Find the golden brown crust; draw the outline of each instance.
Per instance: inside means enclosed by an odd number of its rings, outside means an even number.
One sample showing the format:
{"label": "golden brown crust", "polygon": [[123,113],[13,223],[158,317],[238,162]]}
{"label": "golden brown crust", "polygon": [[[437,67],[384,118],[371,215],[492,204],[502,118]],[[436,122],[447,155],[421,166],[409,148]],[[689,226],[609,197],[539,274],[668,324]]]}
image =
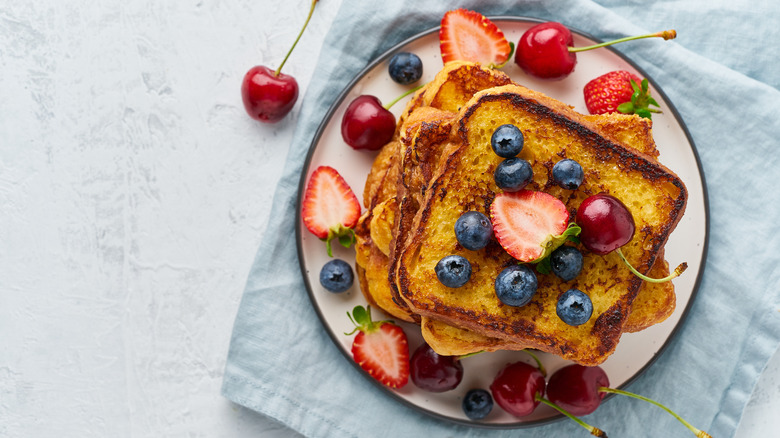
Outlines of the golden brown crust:
{"label": "golden brown crust", "polygon": [[[681,217],[687,197],[684,185],[673,173],[652,158],[617,142],[614,135],[599,135],[600,126],[560,102],[522,87],[509,85],[479,92],[460,114],[456,134],[461,146],[442,164],[441,173],[431,184],[423,205],[415,218],[408,238],[397,264],[396,281],[400,294],[415,313],[489,336],[547,351],[584,364],[592,365],[602,362],[616,347],[632,304],[642,282],[625,269],[615,253],[604,257],[586,253],[586,269],[601,274],[580,276],[573,284],[589,293],[596,309],[592,320],[580,327],[568,326],[555,317],[554,306],[558,295],[571,286],[552,276],[540,276],[540,286],[532,303],[522,308],[511,308],[500,303],[492,292],[492,281],[501,269],[514,261],[494,245],[474,254],[459,248],[451,232],[442,233],[437,230],[449,228],[463,211],[476,209],[485,212],[497,190],[490,176],[500,158],[477,149],[478,142],[484,150],[485,134],[506,121],[519,125],[526,135],[526,147],[520,156],[531,161],[536,175],[531,188],[550,192],[564,201],[573,213],[585,196],[603,191],[611,192],[632,202],[631,193],[649,193],[651,205],[628,205],[638,222],[637,237],[624,248],[624,253],[640,271],[647,272],[654,263],[669,234]],[[432,267],[439,258],[451,252],[478,259],[470,284],[458,290],[451,290],[437,283]],[[578,191],[570,192],[550,186],[547,171],[553,162],[568,155],[579,160],[587,170],[586,182]]]}

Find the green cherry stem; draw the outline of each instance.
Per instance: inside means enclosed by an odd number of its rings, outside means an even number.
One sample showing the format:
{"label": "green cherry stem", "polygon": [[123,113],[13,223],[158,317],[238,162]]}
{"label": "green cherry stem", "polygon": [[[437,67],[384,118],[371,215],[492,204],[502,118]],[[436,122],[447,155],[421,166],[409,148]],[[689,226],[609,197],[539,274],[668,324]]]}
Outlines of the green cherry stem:
{"label": "green cherry stem", "polygon": [[649,277],[643,274],[638,271],[631,265],[623,254],[619,247],[616,251],[617,253],[623,261],[634,274],[645,281],[653,283],[660,283],[668,281],[673,279],[677,277],[683,273],[688,267],[687,262],[684,262],[677,266],[673,272],[666,277],[657,279]]}
{"label": "green cherry stem", "polygon": [[536,394],[534,399],[551,407],[572,420],[590,432],[594,436],[608,438],[606,433],[600,429],[593,426],[576,417],[557,405],[550,401]]}
{"label": "green cherry stem", "polygon": [[598,391],[603,392],[618,394],[627,396],[642,400],[661,408],[678,420],[699,438],[713,438],[708,433],[695,427],[682,418],[677,414],[662,404],[646,397],[640,395],[617,389],[604,387],[600,387]]}
{"label": "green cherry stem", "polygon": [[529,349],[526,348],[526,349],[521,350],[528,354],[533,358],[537,365],[537,367],[542,374],[542,375],[546,377],[547,375],[546,370],[538,356]]}
{"label": "green cherry stem", "polygon": [[589,46],[581,47],[568,47],[568,51],[573,53],[594,49],[611,45],[628,41],[649,38],[660,37],[665,40],[674,39],[677,35],[676,31],[672,29],[645,35],[627,37],[614,40]]}
{"label": "green cherry stem", "polygon": [[405,92],[390,102],[383,106],[384,108],[388,110],[395,104],[402,99],[415,92],[424,86],[425,85],[420,85],[418,86],[413,88]]}
{"label": "green cherry stem", "polygon": [[292,52],[296,46],[308,24],[313,14],[316,4],[319,0],[312,0],[311,6],[308,15],[304,24],[302,28],[294,42],[292,46],[279,66],[275,72],[274,75],[278,77],[280,73],[282,68],[286,62]]}

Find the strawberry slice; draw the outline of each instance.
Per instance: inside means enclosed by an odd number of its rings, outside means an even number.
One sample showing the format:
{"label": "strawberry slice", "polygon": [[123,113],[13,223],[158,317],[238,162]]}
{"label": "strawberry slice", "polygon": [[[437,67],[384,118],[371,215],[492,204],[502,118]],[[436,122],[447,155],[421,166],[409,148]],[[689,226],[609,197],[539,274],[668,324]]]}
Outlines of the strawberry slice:
{"label": "strawberry slice", "polygon": [[477,62],[490,67],[502,67],[510,57],[513,50],[513,45],[509,43],[501,30],[491,21],[478,12],[462,9],[448,11],[443,17],[439,34],[441,55],[444,63],[456,60]]}
{"label": "strawberry slice", "polygon": [[407,384],[409,376],[409,349],[406,335],[401,327],[388,321],[372,321],[369,307],[356,306],[348,316],[356,327],[349,335],[359,331],[353,342],[351,350],[355,361],[376,380],[385,385],[394,388],[401,388]]}
{"label": "strawberry slice", "polygon": [[650,119],[652,113],[660,113],[659,109],[649,107],[652,106],[659,107],[658,103],[650,96],[648,79],[642,79],[627,71],[619,70],[609,72],[590,81],[583,88],[584,97],[588,111],[592,114],[603,114],[619,112],[638,115]]}
{"label": "strawberry slice", "polygon": [[326,242],[328,254],[332,256],[331,240],[335,238],[344,246],[348,248],[356,241],[353,229],[359,218],[361,210],[360,204],[355,194],[340,174],[330,166],[319,166],[312,174],[305,191],[302,206],[302,219],[307,229],[317,237]]}
{"label": "strawberry slice", "polygon": [[576,226],[568,227],[569,214],[564,203],[553,196],[543,192],[526,190],[515,192],[502,192],[496,196],[491,206],[491,217],[495,236],[499,243],[508,253],[521,262],[536,262],[544,258],[567,239],[571,235],[576,235],[580,229]]}

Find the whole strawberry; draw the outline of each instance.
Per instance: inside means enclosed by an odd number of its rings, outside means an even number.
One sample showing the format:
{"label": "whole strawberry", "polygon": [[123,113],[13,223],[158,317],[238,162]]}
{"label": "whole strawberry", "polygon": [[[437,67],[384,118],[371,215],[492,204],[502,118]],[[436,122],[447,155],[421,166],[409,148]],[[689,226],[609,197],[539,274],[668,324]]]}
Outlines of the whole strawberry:
{"label": "whole strawberry", "polygon": [[346,313],[356,327],[352,332],[345,334],[350,335],[355,332],[359,332],[353,341],[351,352],[355,361],[376,380],[385,385],[394,388],[401,388],[407,384],[410,372],[408,340],[405,333],[401,327],[389,321],[373,321],[370,312],[370,306],[364,307],[358,305],[353,309],[352,314]]}
{"label": "whole strawberry", "polygon": [[607,73],[588,82],[583,89],[586,105],[590,114],[605,114],[618,112],[628,114],[636,114],[650,120],[652,113],[660,113],[660,111],[649,106],[659,107],[658,103],[649,95],[649,85],[647,79],[642,79],[627,71],[620,70]]}

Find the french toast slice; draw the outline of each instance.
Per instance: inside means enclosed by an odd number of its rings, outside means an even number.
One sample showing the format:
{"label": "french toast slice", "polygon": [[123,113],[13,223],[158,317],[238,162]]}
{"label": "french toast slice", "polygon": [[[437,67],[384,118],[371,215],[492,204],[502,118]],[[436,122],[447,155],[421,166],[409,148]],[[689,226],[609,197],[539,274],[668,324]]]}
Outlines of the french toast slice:
{"label": "french toast slice", "polygon": [[[538,291],[530,304],[519,308],[502,305],[495,296],[492,286],[496,276],[504,267],[516,262],[494,242],[483,250],[472,252],[459,247],[452,231],[455,220],[465,211],[476,210],[487,213],[497,190],[491,174],[501,159],[490,150],[489,136],[497,126],[508,122],[520,127],[526,137],[526,145],[520,157],[531,161],[535,176],[529,188],[548,192],[562,200],[572,213],[587,195],[607,192],[622,199],[634,216],[637,232],[633,240],[623,247],[624,255],[642,272],[648,272],[659,256],[668,237],[684,211],[687,193],[681,180],[650,156],[627,147],[613,134],[593,123],[593,117],[580,115],[567,106],[546,96],[516,85],[508,85],[479,92],[461,111],[454,133],[458,146],[447,159],[430,185],[405,241],[395,258],[397,291],[414,312],[427,319],[441,322],[482,335],[549,352],[586,365],[598,365],[613,352],[626,325],[629,313],[642,281],[623,266],[616,253],[600,256],[583,251],[585,258],[583,274],[566,284],[551,275],[540,275]],[[594,315],[588,323],[578,327],[567,326],[555,314],[555,304],[559,295],[571,287],[577,287],[590,295],[594,305]],[[460,254],[472,261],[473,274],[469,283],[458,289],[446,288],[437,281],[433,268],[440,258],[450,254]],[[574,192],[558,188],[550,180],[553,162],[571,156],[583,165],[586,175],[584,184]]]}
{"label": "french toast slice", "polygon": [[[457,111],[478,91],[512,82],[502,71],[482,68],[479,64],[457,61],[448,63],[433,79],[414,94],[399,117],[398,128],[394,139],[382,148],[375,159],[366,181],[363,198],[366,209],[355,228],[356,238],[356,272],[363,294],[368,301],[391,315],[404,321],[419,322],[419,316],[413,313],[393,289],[393,285],[388,279],[391,249],[395,244],[396,226],[392,220],[387,228],[393,234],[392,245],[386,246],[381,243],[385,219],[397,211],[402,200],[409,193],[416,194],[422,191],[422,187],[431,177],[437,164],[428,160],[441,155],[421,147],[424,157],[417,157],[416,163],[420,166],[413,174],[408,171],[405,180],[401,179],[402,164],[412,138],[420,138],[416,134],[420,129],[427,134],[438,133],[436,141],[448,138]],[[429,137],[422,136],[432,148],[437,146]],[[378,218],[375,214],[376,206],[380,206],[383,216]],[[405,182],[415,185],[410,190],[403,186]],[[413,218],[416,209],[408,216]]]}

